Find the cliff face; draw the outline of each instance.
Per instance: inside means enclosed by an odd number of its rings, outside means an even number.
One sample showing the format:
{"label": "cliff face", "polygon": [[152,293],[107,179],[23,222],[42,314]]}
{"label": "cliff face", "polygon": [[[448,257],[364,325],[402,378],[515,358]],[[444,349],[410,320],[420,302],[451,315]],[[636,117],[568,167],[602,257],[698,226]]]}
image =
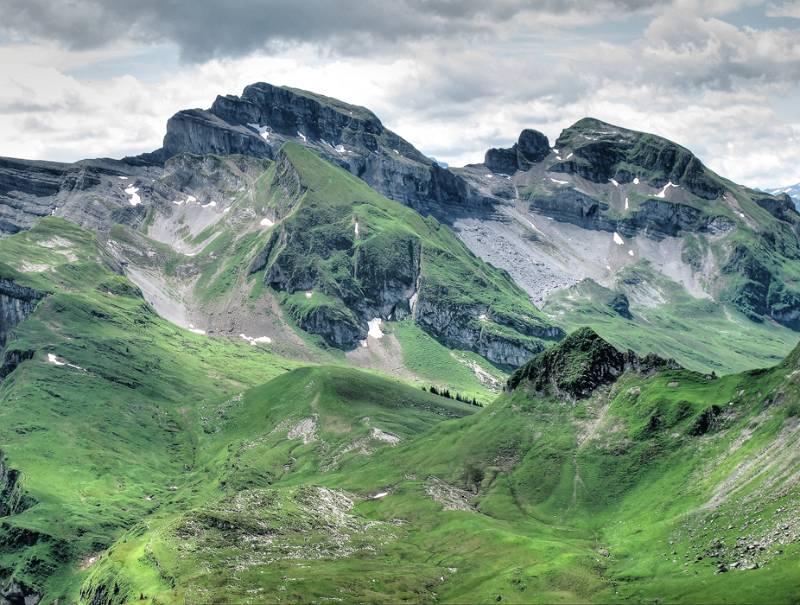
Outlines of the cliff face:
{"label": "cliff face", "polygon": [[410,315],[421,328],[447,346],[477,352],[496,364],[516,367],[544,348],[546,341],[557,340],[564,335],[532,305],[525,294],[513,286],[508,275],[479,262],[445,227],[385,198],[302,147],[288,145],[277,156],[269,189],[270,211],[276,222],[264,246],[255,253],[248,270],[252,273],[263,271],[265,283],[283,294],[283,304],[294,321],[305,330],[321,336],[329,345],[348,350],[362,345],[367,338],[369,322],[404,319]]}
{"label": "cliff face", "polygon": [[286,140],[293,140],[311,148],[327,159],[361,178],[383,195],[424,212],[436,211],[440,205],[462,207],[486,205],[490,201],[470,187],[466,181],[422,154],[408,142],[386,128],[373,113],[363,108],[303,91],[260,83],[245,87],[242,97],[231,95],[217,97],[210,109],[181,111],[169,120],[163,148],[152,156],[164,160],[181,153],[232,155],[241,154],[273,158]]}
{"label": "cliff face", "polygon": [[644,233],[653,238],[660,238],[694,232],[721,233],[730,231],[736,227],[734,221],[724,216],[709,215],[690,205],[657,199],[648,199],[622,217],[607,214],[609,205],[578,190],[569,188],[562,188],[550,194],[533,196],[529,201],[529,209],[560,221],[573,224],[588,229],[618,232],[627,236]]}
{"label": "cliff face", "polygon": [[137,224],[144,216],[144,206],[131,204],[131,196],[125,192],[125,188],[134,182],[127,175],[139,174],[146,177],[148,183],[160,174],[160,170],[152,167],[136,167],[123,161],[109,160],[86,160],[70,164],[0,158],[0,237],[32,228],[42,217],[53,215],[61,216],[94,231],[107,231],[114,223]]}
{"label": "cliff face", "polygon": [[0,350],[4,347],[13,328],[26,318],[35,309],[37,304],[45,295],[25,286],[21,286],[10,280],[0,278]]}

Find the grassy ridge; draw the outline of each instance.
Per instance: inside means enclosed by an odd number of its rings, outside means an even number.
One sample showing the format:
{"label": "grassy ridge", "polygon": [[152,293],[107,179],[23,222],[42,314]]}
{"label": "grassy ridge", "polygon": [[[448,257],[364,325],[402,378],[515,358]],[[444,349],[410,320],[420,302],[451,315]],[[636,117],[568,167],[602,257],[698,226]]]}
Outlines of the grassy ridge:
{"label": "grassy ridge", "polygon": [[[267,596],[279,603],[328,598],[389,603],[404,601],[556,603],[665,600],[671,602],[791,602],[800,586],[797,545],[792,540],[800,498],[792,476],[798,460],[790,445],[798,441],[796,362],[791,360],[773,370],[714,379],[686,370],[671,370],[649,375],[627,372],[616,382],[573,404],[533,393],[524,383],[488,408],[463,417],[416,424],[418,410],[437,403],[410,391],[401,393],[402,406],[396,408],[389,384],[363,382],[359,375],[326,368],[295,371],[249,392],[219,431],[220,443],[245,443],[247,453],[225,468],[225,491],[218,500],[174,518],[113,548],[92,574],[91,587],[127,586],[135,592],[128,565],[157,569],[163,577],[147,598],[214,602],[234,593],[238,602],[258,602]],[[368,453],[351,447],[366,436],[363,416],[401,438],[397,444],[383,444]],[[316,438],[305,443],[291,432],[297,421],[317,414]],[[751,550],[737,545],[743,533],[766,548]],[[775,458],[762,461],[763,469],[748,466],[776,445]],[[786,542],[770,538],[787,523]],[[125,558],[131,547],[147,558]],[[718,571],[741,560],[742,570]],[[344,446],[349,455],[335,459]]]}

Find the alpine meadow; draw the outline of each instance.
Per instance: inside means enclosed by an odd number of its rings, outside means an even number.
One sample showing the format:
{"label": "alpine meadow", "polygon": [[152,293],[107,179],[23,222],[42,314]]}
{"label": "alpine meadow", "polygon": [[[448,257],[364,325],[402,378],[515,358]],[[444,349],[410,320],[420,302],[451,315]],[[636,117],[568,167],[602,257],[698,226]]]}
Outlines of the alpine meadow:
{"label": "alpine meadow", "polygon": [[277,1],[141,3],[0,0],[0,230],[0,605],[265,604],[281,603],[758,604],[800,602],[800,222],[795,187],[778,185],[800,181],[800,3],[789,2],[507,2],[289,3]]}

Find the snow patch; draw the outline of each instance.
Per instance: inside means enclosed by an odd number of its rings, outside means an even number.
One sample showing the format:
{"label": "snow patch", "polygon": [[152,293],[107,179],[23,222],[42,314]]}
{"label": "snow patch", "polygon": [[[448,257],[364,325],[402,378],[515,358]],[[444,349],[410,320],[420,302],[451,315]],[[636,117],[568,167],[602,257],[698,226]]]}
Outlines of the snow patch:
{"label": "snow patch", "polygon": [[479,315],[479,320],[482,321],[488,321],[488,317],[487,314],[483,313]]}
{"label": "snow patch", "polygon": [[655,197],[662,198],[662,199],[666,197],[667,190],[671,187],[673,187],[678,188],[678,186],[669,181],[663,188]]}
{"label": "snow patch", "polygon": [[260,226],[265,227],[270,227],[274,225],[274,223],[271,219],[264,217],[260,222]]}
{"label": "snow patch", "polygon": [[393,149],[393,151],[394,153],[399,155],[400,153],[397,149]]}
{"label": "snow patch", "polygon": [[141,203],[141,199],[138,193],[139,189],[132,185],[131,185],[125,189],[125,193],[130,197],[129,202],[131,206],[137,206]]}
{"label": "snow patch", "polygon": [[269,344],[273,341],[269,336],[254,337],[250,337],[243,333],[238,336],[243,339],[247,341],[250,345],[254,346],[261,343]]}
{"label": "snow patch", "polygon": [[200,329],[195,327],[191,322],[188,326],[189,331],[198,334],[204,335],[206,333],[205,330]]}
{"label": "snow patch", "polygon": [[226,213],[230,212],[231,209],[232,208],[228,207],[223,210],[223,214],[228,214]]}
{"label": "snow patch", "polygon": [[359,225],[358,221],[355,221],[354,226],[354,232],[356,237],[360,236],[359,235]]}
{"label": "snow patch", "polygon": [[368,331],[368,336],[376,339],[380,339],[384,335],[380,327],[382,322],[382,318],[375,318],[368,321],[369,330]]}
{"label": "snow patch", "polygon": [[360,343],[363,348],[364,348],[368,347],[368,343],[367,340],[361,340]]}
{"label": "snow patch", "polygon": [[615,187],[619,187],[619,182],[612,178],[611,177],[610,181]]}
{"label": "snow patch", "polygon": [[313,291],[309,291],[305,292],[305,296],[308,300],[309,299],[312,297],[313,293]]}
{"label": "snow patch", "polygon": [[270,127],[266,125],[260,125],[256,123],[248,123],[247,125],[252,128],[256,130],[261,137],[265,140],[269,140],[270,136]]}
{"label": "snow patch", "polygon": [[613,236],[613,240],[616,244],[621,246],[625,243],[622,237],[616,232],[614,232]]}
{"label": "snow patch", "polygon": [[635,177],[633,181],[634,184],[637,185],[641,182],[640,181],[638,177]]}
{"label": "snow patch", "polygon": [[47,356],[49,362],[55,365],[60,366],[64,366],[67,364],[64,362],[62,362],[57,359],[57,356],[51,353],[48,353]]}
{"label": "snow patch", "polygon": [[554,183],[563,185],[564,184],[568,184],[568,181],[560,180],[550,177],[550,181]]}
{"label": "snow patch", "polygon": [[303,142],[307,142],[307,138],[302,132],[298,131],[297,131],[297,135],[301,138]]}
{"label": "snow patch", "polygon": [[390,494],[390,492],[386,491],[382,491],[368,498],[371,500],[374,500],[381,499]]}
{"label": "snow patch", "polygon": [[628,253],[630,256],[634,256],[635,254],[634,250],[630,249],[629,248]]}
{"label": "snow patch", "polygon": [[627,196],[625,199],[625,210],[628,210],[629,208],[629,199]]}
{"label": "snow patch", "polygon": [[745,214],[741,212],[738,213],[741,218],[745,218]]}
{"label": "snow patch", "polygon": [[574,154],[571,151],[566,157],[565,159],[568,160],[572,157],[573,157]]}
{"label": "snow patch", "polygon": [[55,354],[47,353],[48,362],[53,364],[57,366],[63,366],[72,368],[86,372],[85,369],[77,365],[59,360]]}
{"label": "snow patch", "polygon": [[346,150],[343,145],[340,144],[335,146],[335,151],[341,154],[346,153]]}
{"label": "snow patch", "polygon": [[217,205],[216,201],[211,201],[210,203],[204,204],[201,205],[202,208],[214,207]]}
{"label": "snow patch", "polygon": [[119,176],[117,177],[121,180],[128,180],[128,177],[126,176]]}

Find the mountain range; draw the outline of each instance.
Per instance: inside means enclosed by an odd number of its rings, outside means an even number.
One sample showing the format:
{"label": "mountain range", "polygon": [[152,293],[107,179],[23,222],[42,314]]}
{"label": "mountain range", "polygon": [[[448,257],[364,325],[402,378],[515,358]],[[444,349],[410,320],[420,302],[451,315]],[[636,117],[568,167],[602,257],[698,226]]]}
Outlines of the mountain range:
{"label": "mountain range", "polygon": [[768,193],[775,195],[780,195],[784,194],[788,195],[792,198],[794,202],[796,207],[800,206],[800,184],[794,184],[794,185],[773,189],[767,190]]}
{"label": "mountain range", "polygon": [[553,140],[528,128],[508,147],[487,150],[483,163],[452,168],[426,156],[364,108],[309,92],[259,83],[215,100],[210,109],[182,110],[168,121],[162,148],[139,156],[63,163],[0,158],[0,603],[289,602],[327,600],[390,602],[792,601],[798,590],[797,334],[800,329],[800,216],[787,192],[763,193],[716,175],[685,147],[662,138],[585,117]]}

